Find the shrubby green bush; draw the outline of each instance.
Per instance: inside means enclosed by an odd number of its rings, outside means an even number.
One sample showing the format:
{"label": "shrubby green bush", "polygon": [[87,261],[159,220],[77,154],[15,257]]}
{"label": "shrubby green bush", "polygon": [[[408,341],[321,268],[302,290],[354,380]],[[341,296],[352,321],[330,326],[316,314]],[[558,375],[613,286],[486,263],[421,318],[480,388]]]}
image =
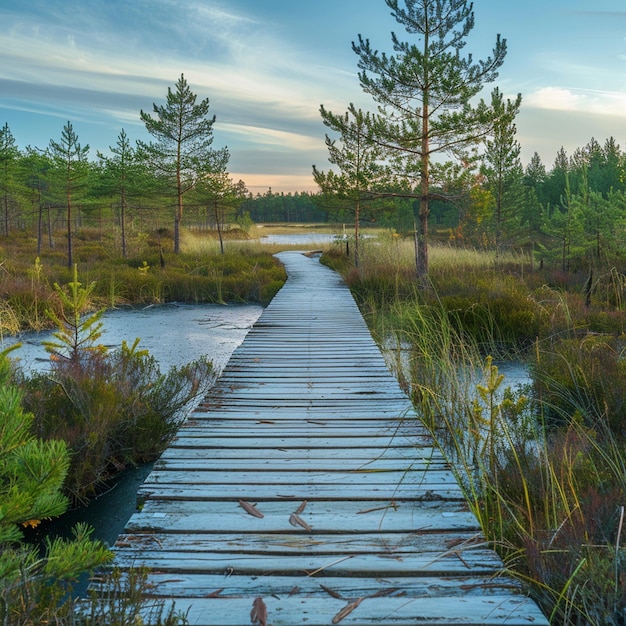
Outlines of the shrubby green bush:
{"label": "shrubby green bush", "polygon": [[22,527],[36,526],[44,519],[61,515],[68,508],[68,501],[62,491],[70,464],[68,449],[63,441],[38,439],[32,433],[33,415],[23,409],[21,390],[11,382],[11,367],[6,351],[0,354],[0,623],[15,626],[51,623],[51,616],[69,611],[66,596],[81,572],[95,569],[111,560],[112,555],[102,543],[90,540],[90,531],[85,525],[78,525],[71,540],[47,541],[43,555],[35,547],[24,544]]}
{"label": "shrubby green bush", "polygon": [[43,436],[64,440],[72,452],[70,473],[65,486],[74,499],[84,500],[96,494],[115,474],[129,466],[156,458],[175,434],[186,414],[185,410],[199,394],[203,394],[214,379],[210,360],[202,359],[162,374],[155,359],[146,352],[138,349],[136,343],[131,346],[124,344],[118,350],[92,353],[78,362],[67,360],[51,361],[51,372],[35,374],[22,380],[25,406],[34,414],[33,429]]}

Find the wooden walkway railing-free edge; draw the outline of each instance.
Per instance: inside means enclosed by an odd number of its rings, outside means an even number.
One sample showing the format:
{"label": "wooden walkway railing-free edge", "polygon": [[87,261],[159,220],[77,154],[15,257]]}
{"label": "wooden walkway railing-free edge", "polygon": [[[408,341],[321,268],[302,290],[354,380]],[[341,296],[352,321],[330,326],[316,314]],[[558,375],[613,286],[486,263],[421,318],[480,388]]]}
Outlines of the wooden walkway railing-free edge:
{"label": "wooden walkway railing-free edge", "polygon": [[349,291],[338,275],[301,253],[281,253],[290,278],[233,355],[211,393],[181,429],[140,490],[141,510],[133,515],[115,546],[116,565],[123,569],[140,566],[150,567],[149,582],[154,596],[169,600],[197,626],[285,625],[289,626],[454,624],[493,625],[549,624],[534,602],[524,596],[515,580],[498,575],[503,565],[485,541],[453,475],[412,412],[410,403],[389,371]]}

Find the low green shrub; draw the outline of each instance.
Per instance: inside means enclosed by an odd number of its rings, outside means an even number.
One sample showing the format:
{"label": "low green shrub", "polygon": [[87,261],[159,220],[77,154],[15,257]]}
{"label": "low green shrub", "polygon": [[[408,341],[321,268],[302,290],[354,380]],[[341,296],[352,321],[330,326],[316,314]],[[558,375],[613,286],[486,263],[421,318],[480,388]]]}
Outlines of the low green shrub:
{"label": "low green shrub", "polygon": [[64,441],[56,440],[43,440],[34,436],[32,432],[33,415],[24,410],[21,391],[12,381],[11,365],[6,352],[0,353],[0,609],[0,623],[14,626],[53,623],[49,620],[55,615],[78,575],[84,571],[92,570],[110,561],[113,556],[103,544],[90,539],[90,531],[84,524],[75,527],[73,539],[48,541],[42,554],[35,548],[24,543],[23,527],[35,527],[44,519],[59,516],[67,510],[68,501],[61,491],[70,465],[68,449]]}
{"label": "low green shrub", "polygon": [[213,383],[214,375],[209,360],[199,360],[179,368],[171,368],[167,374],[162,374],[154,358],[144,351],[124,343],[117,351],[93,351],[76,362],[66,359],[51,361],[51,372],[35,374],[22,380],[25,406],[34,414],[33,428],[40,436],[64,440],[71,452],[71,469],[65,487],[75,500],[83,501],[95,495],[113,476],[124,468],[156,458],[176,432],[191,403]]}

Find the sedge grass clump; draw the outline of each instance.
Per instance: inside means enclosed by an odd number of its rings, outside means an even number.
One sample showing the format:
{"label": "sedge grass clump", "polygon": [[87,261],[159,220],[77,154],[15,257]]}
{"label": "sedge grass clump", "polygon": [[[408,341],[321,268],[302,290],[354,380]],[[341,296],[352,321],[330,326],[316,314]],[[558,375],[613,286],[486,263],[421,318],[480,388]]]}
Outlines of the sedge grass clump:
{"label": "sedge grass clump", "polygon": [[[505,380],[489,358],[480,366],[476,360],[468,360],[476,351],[448,347],[449,339],[433,341],[428,335],[436,331],[431,325],[430,332],[421,332],[411,350],[413,362],[409,387],[422,421],[450,463],[487,540],[493,544],[503,559],[506,572],[522,581],[554,624],[600,625],[618,623],[626,607],[626,558],[619,542],[624,521],[619,509],[626,496],[626,467],[623,452],[610,431],[600,425],[593,430],[575,419],[556,431],[546,431],[541,416],[541,405],[524,391],[514,391],[505,387]],[[444,326],[444,334],[450,339],[455,336]],[[438,352],[431,356],[433,348],[445,349]]]}
{"label": "sedge grass clump", "polygon": [[497,352],[506,353],[526,347],[545,332],[549,321],[541,304],[529,292],[521,276],[527,262],[526,257],[511,255],[496,268],[492,255],[477,250],[461,249],[443,245],[431,247],[431,258],[428,287],[418,285],[415,270],[414,248],[411,241],[380,238],[364,246],[361,265],[357,268],[346,267],[333,259],[329,253],[325,255],[334,268],[340,268],[364,313],[372,306],[381,309],[400,302],[444,308],[459,333],[482,345],[484,354]]}
{"label": "sedge grass clump", "polygon": [[551,425],[558,426],[573,419],[580,419],[588,428],[596,428],[598,424],[606,425],[611,432],[622,441],[626,439],[626,425],[623,418],[626,413],[626,368],[620,340],[607,335],[586,334],[581,340],[568,338],[555,341],[548,346],[539,345],[533,365],[533,373],[536,394],[544,403],[546,417]]}
{"label": "sedge grass clump", "polygon": [[504,559],[506,566],[520,578],[530,584],[535,597],[555,624],[603,625],[620,623],[626,604],[626,563],[621,543],[623,520],[622,502],[626,496],[624,457],[611,434],[598,429],[588,429],[581,422],[573,421],[556,431],[541,431],[534,446],[522,445],[511,447],[489,476],[489,487],[477,502],[484,514],[499,520],[499,530],[491,536]]}
{"label": "sedge grass clump", "polygon": [[47,320],[46,311],[50,304],[50,286],[45,273],[45,268],[38,257],[32,266],[25,268],[16,268],[3,274],[0,283],[0,333],[15,334],[24,329],[39,331],[46,327]]}
{"label": "sedge grass clump", "polygon": [[[272,248],[255,243],[229,241],[223,255],[211,237],[190,237],[189,250],[174,255],[171,234],[165,229],[149,232],[134,231],[128,234],[127,255],[123,257],[116,242],[116,233],[104,233],[95,229],[75,238],[74,255],[82,278],[88,283],[96,283],[91,296],[95,307],[113,307],[121,305],[155,304],[173,301],[202,302],[250,302],[267,304],[287,278],[280,262],[272,256]],[[0,297],[3,307],[0,317],[0,333],[13,334],[21,330],[39,330],[52,327],[45,310],[60,312],[58,295],[53,284],[69,284],[73,279],[73,268],[68,268],[65,246],[52,247],[46,242],[37,255],[37,240],[25,237],[0,238],[3,244],[0,253]]]}
{"label": "sedge grass clump", "polygon": [[513,277],[504,275],[477,279],[469,284],[454,279],[452,284],[438,280],[435,286],[437,297],[444,309],[450,313],[452,320],[458,324],[459,331],[467,335],[471,335],[477,343],[487,346],[486,353],[493,352],[493,346],[500,346],[499,350],[504,353],[510,350],[514,351],[528,346],[539,336],[545,332],[547,322],[543,309],[528,292],[522,283]]}
{"label": "sedge grass clump", "polygon": [[149,579],[149,568],[142,567],[123,571],[117,568],[98,574],[91,586],[88,598],[75,603],[72,610],[73,624],[81,624],[85,626],[136,626],[146,624],[153,626],[183,626],[189,623],[186,614],[176,610],[175,602],[151,595],[155,589]]}

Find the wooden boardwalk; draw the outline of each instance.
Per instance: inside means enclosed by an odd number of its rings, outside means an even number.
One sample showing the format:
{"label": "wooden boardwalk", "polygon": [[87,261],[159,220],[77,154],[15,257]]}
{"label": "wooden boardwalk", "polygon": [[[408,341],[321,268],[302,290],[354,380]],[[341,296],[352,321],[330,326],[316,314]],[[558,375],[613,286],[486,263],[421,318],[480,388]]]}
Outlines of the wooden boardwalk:
{"label": "wooden boardwalk", "polygon": [[456,624],[495,625],[548,624],[534,603],[521,594],[513,580],[496,577],[502,564],[482,539],[475,517],[469,512],[455,478],[416,421],[409,402],[388,370],[349,292],[338,275],[300,253],[281,254],[290,278],[234,353],[211,395],[200,405],[155,466],[139,493],[144,507],[132,517],[115,547],[117,565],[124,567],[148,565],[154,595],[173,599],[178,610],[187,611],[190,624],[210,626],[281,625],[291,626]]}

